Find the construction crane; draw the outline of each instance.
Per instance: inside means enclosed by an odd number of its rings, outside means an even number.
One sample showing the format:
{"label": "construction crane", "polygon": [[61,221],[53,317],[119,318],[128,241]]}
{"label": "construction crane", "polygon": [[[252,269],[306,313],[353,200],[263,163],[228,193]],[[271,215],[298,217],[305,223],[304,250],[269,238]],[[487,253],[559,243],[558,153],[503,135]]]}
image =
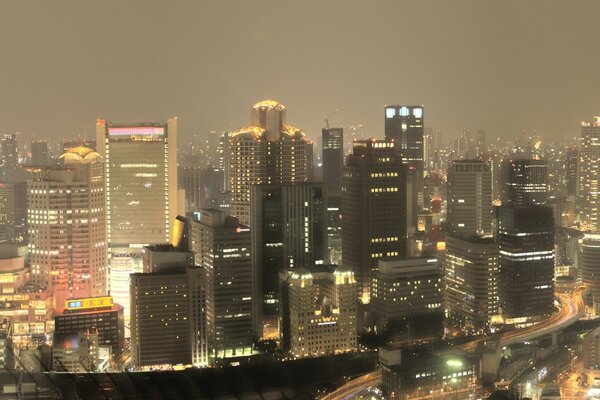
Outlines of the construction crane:
{"label": "construction crane", "polygon": [[331,117],[339,111],[340,110],[336,109],[335,110],[328,114],[324,116],[324,120],[326,129],[329,129],[330,127],[329,122],[329,118]]}

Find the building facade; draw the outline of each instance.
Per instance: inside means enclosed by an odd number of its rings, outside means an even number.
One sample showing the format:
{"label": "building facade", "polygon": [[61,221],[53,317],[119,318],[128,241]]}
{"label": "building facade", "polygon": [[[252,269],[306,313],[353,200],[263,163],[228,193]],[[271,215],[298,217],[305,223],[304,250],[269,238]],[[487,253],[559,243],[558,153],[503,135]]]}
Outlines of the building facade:
{"label": "building facade", "polygon": [[504,197],[501,204],[506,204],[518,206],[526,206],[545,205],[547,200],[547,164],[545,160],[535,159],[509,159],[504,162],[506,180],[504,186]]}
{"label": "building facade", "polygon": [[587,231],[595,231],[600,229],[600,122],[600,118],[596,118],[595,122],[583,122],[581,125],[581,132],[579,152],[579,163],[578,174],[579,178],[578,187],[578,206],[580,213],[580,225],[582,230]]}
{"label": "building facade", "polygon": [[325,221],[327,238],[326,245],[326,255],[327,263],[340,264],[341,260],[341,197],[342,173],[344,158],[344,151],[343,128],[324,128],[322,131],[322,157],[323,187],[325,194]]}
{"label": "building facade", "polygon": [[458,160],[453,162],[448,171],[447,224],[447,229],[450,234],[469,237],[475,234],[484,235],[489,235],[493,233],[492,228],[493,215],[492,210],[492,176],[490,165],[480,160]]}
{"label": "building facade", "polygon": [[274,100],[265,100],[254,105],[251,110],[251,125],[242,128],[229,134],[227,174],[229,178],[228,188],[231,192],[230,209],[230,214],[238,218],[243,225],[250,226],[250,208],[251,186],[259,184],[290,184],[309,181],[312,169],[313,145],[307,138],[303,131],[287,123],[286,118],[286,109],[284,105]]}
{"label": "building facade", "polygon": [[595,315],[600,315],[600,232],[587,232],[581,242],[579,266],[581,271],[582,283],[588,286],[592,295],[593,307]]}

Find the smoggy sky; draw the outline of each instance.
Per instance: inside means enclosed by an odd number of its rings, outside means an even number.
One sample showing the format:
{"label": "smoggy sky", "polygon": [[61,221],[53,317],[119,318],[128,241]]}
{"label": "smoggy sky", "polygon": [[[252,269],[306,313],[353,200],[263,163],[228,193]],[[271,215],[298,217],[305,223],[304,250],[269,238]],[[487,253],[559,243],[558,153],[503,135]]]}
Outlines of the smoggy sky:
{"label": "smoggy sky", "polygon": [[363,124],[367,136],[383,136],[383,106],[387,103],[423,104],[426,108],[425,125],[442,129],[446,135],[455,135],[464,128],[485,128],[489,140],[499,136],[504,138],[535,130],[549,138],[579,134],[579,122],[600,114],[600,1],[508,0],[393,0],[165,1],[3,1],[0,5],[0,132],[36,133],[38,137],[74,137],[87,129],[91,137],[97,116],[117,122],[160,121],[177,114],[182,140],[194,133],[228,130],[249,123],[249,109],[254,102],[266,98],[276,98],[288,107],[288,120],[315,138],[323,127],[323,116],[337,109],[341,110],[331,118],[331,125]]}

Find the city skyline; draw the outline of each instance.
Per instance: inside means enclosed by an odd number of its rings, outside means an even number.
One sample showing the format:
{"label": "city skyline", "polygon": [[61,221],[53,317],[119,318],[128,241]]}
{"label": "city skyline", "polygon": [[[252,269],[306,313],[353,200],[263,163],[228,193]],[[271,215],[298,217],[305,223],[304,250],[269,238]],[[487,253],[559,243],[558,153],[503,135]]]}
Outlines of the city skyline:
{"label": "city skyline", "polygon": [[[236,13],[227,12],[229,3],[147,3],[130,2],[113,7],[108,5],[59,3],[40,5],[6,4],[0,31],[0,44],[8,56],[4,62],[5,77],[0,80],[0,131],[34,134],[41,139],[88,134],[92,138],[95,118],[123,121],[162,120],[177,114],[183,142],[194,134],[207,135],[209,131],[232,131],[247,121],[246,106],[262,98],[275,98],[293,110],[289,117],[303,127],[312,140],[317,140],[325,116],[339,110],[331,119],[332,126],[362,125],[366,136],[383,137],[382,109],[385,104],[422,104],[428,109],[428,126],[443,130],[446,135],[456,135],[464,128],[485,129],[490,137],[506,138],[536,132],[548,140],[578,135],[578,122],[595,115],[600,95],[586,88],[593,87],[596,77],[593,27],[600,5],[586,0],[566,9],[558,2],[506,2],[485,5],[465,0],[451,3],[426,2],[408,3],[381,1],[374,6],[333,2],[278,6],[265,1],[237,4]],[[57,26],[52,22],[67,14],[68,23]],[[248,20],[256,27],[250,35],[244,33]],[[299,22],[293,26],[286,24],[291,16]],[[23,31],[22,20],[29,21],[27,32]],[[152,94],[156,88],[162,92],[158,99]]]}

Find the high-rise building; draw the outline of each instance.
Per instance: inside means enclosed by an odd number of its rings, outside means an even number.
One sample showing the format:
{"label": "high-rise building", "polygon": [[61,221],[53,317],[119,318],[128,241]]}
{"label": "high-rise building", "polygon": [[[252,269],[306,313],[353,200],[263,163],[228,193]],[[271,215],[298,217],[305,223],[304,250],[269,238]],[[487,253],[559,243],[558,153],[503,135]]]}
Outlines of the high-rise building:
{"label": "high-rise building", "polygon": [[31,180],[27,183],[28,233],[32,282],[48,289],[52,294],[56,305],[60,307],[67,298],[105,296],[107,289],[106,261],[107,255],[106,242],[104,175],[104,165],[96,152],[86,148],[79,147],[70,150],[61,156],[65,163],[62,167],[49,170],[38,179]]}
{"label": "high-rise building", "polygon": [[580,213],[580,225],[583,231],[595,231],[600,229],[600,117],[595,117],[597,121],[591,122],[583,122],[581,126],[581,134],[579,152],[579,163],[578,206]]}
{"label": "high-rise building", "polygon": [[444,317],[443,302],[443,273],[436,258],[418,257],[392,257],[379,260],[378,270],[373,273],[372,279],[373,283],[370,308],[372,314],[373,324],[379,332],[409,340],[434,337],[440,337],[443,333],[443,321]]}
{"label": "high-rise building", "polygon": [[257,185],[252,187],[251,209],[252,254],[254,267],[257,275],[263,311],[265,316],[276,316],[279,287],[279,270],[308,267],[324,263],[325,247],[324,205],[322,184],[301,183],[292,185]]}
{"label": "high-rise building", "polygon": [[454,327],[462,329],[467,332],[479,333],[488,331],[493,316],[498,315],[498,282],[499,276],[498,255],[498,245],[491,236],[485,237],[481,236],[463,237],[448,236],[446,242],[446,251],[444,267],[445,279],[445,307],[448,314],[448,319]]}
{"label": "high-rise building", "polygon": [[339,267],[322,267],[307,269],[303,268],[281,271],[280,275],[282,300],[280,310],[280,345],[283,351],[297,357],[310,357],[354,351],[357,347],[357,311],[356,282],[352,271]]}
{"label": "high-rise building", "polygon": [[49,161],[48,154],[48,142],[41,140],[39,141],[31,141],[31,164],[35,166],[44,166],[48,165]]}
{"label": "high-rise building", "polygon": [[385,139],[396,143],[395,149],[402,157],[402,162],[410,166],[408,167],[415,172],[416,183],[416,196],[419,208],[423,208],[424,204],[424,107],[421,105],[408,106],[398,105],[389,105],[385,107]]}
{"label": "high-rise building", "polygon": [[328,263],[336,264],[340,264],[341,260],[341,193],[344,143],[343,138],[343,128],[324,128],[322,131],[322,157],[323,187],[325,194],[325,220],[327,240],[326,245],[326,258]]}
{"label": "high-rise building", "polygon": [[455,235],[470,236],[477,234],[492,234],[492,223],[493,219],[492,206],[492,176],[490,165],[480,160],[454,160],[448,171],[447,223],[449,232]]}
{"label": "high-rise building", "polygon": [[284,105],[274,100],[267,100],[254,104],[251,111],[251,124],[229,134],[228,165],[229,187],[231,194],[230,214],[238,218],[243,225],[250,225],[250,208],[251,186],[259,184],[290,184],[309,181],[312,169],[313,145],[307,138],[304,131],[286,123],[286,109]]}
{"label": "high-rise building", "polygon": [[167,243],[169,239],[171,222],[175,220],[178,211],[177,170],[177,118],[171,118],[165,123],[114,124],[99,118],[96,124],[96,144],[98,153],[106,160],[106,216],[109,258],[110,292],[117,303],[124,305],[126,325],[129,318],[129,274],[142,271],[141,251],[144,246]]}
{"label": "high-rise building", "polygon": [[176,247],[169,243],[170,244],[147,246],[142,250],[143,268],[143,272],[157,272],[163,269],[176,266],[189,267],[195,266],[195,260],[194,253],[184,248]]}
{"label": "high-rise building", "polygon": [[260,335],[260,321],[255,320],[256,312],[259,303],[257,289],[257,275],[253,270],[251,255],[251,241],[249,228],[240,224],[235,217],[227,216],[223,211],[203,209],[196,213],[192,225],[192,249],[196,257],[196,264],[202,266],[205,271],[206,325],[207,345],[210,359],[247,355],[251,354],[253,341]]}
{"label": "high-rise building", "polygon": [[570,147],[566,150],[565,159],[566,175],[567,185],[566,196],[577,196],[578,181],[577,180],[578,176],[579,155],[577,147]]}
{"label": "high-rise building", "polygon": [[554,309],[554,229],[553,212],[551,208],[542,206],[521,207],[515,206],[500,206],[498,213],[497,239],[499,244],[499,293],[501,310],[503,317],[517,321],[533,321],[538,320],[552,313]]}
{"label": "high-rise building", "polygon": [[5,171],[7,170],[14,169],[18,167],[18,146],[16,138],[16,134],[12,133],[8,134],[4,134],[1,141],[2,153],[2,166]]}
{"label": "high-rise building", "polygon": [[169,267],[158,272],[146,273],[135,273],[130,275],[131,305],[131,352],[132,364],[137,368],[159,368],[178,364],[199,366],[208,364],[208,357],[206,343],[206,309],[204,287],[205,269],[197,267]]}
{"label": "high-rise building", "polygon": [[11,182],[6,180],[0,182],[0,243],[27,243],[27,183],[24,181]]}
{"label": "high-rise building", "polygon": [[404,167],[401,159],[395,149],[395,142],[378,141],[374,140],[354,141],[353,154],[347,156],[346,164],[343,170],[342,197],[342,264],[353,271],[359,286],[359,294],[361,301],[365,304],[369,303],[372,271],[377,270],[377,263],[380,258],[407,255],[407,198]]}
{"label": "high-rise building", "polygon": [[501,204],[511,204],[517,206],[525,206],[542,205],[546,204],[547,198],[547,164],[545,160],[533,159],[506,159],[504,165],[506,172],[506,181],[504,184],[504,197]]}
{"label": "high-rise building", "polygon": [[581,242],[580,262],[579,263],[581,271],[582,282],[590,288],[595,314],[600,316],[600,232],[587,232]]}

